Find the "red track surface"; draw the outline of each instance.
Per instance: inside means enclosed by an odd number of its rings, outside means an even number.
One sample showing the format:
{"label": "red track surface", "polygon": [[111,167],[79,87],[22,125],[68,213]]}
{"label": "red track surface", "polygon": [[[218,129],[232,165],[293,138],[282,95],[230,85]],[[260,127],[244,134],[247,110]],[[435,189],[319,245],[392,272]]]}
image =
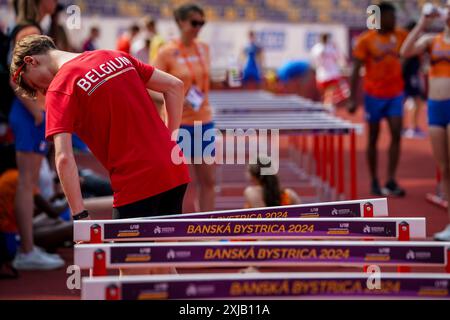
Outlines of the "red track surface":
{"label": "red track surface", "polygon": [[[447,224],[447,216],[445,211],[428,203],[425,199],[426,192],[434,192],[436,186],[435,181],[435,165],[431,153],[431,149],[428,139],[418,140],[404,139],[402,156],[398,176],[399,183],[407,189],[407,197],[403,199],[389,199],[389,206],[390,217],[427,217],[427,234],[429,238],[434,233],[442,229]],[[79,299],[80,290],[68,290],[66,286],[67,275],[65,269],[56,271],[42,272],[22,272],[19,280],[0,280],[0,299]],[[366,134],[365,133],[357,139],[358,189],[358,198],[370,198],[368,173],[365,155]],[[386,126],[383,126],[379,147],[380,153],[379,157],[380,179],[384,183],[386,170],[387,150],[389,143],[389,137]],[[73,263],[73,249],[65,249],[60,251],[68,266]],[[342,112],[337,113],[341,116],[362,123],[363,115],[361,108],[359,113],[351,118]],[[348,270],[348,268],[325,269],[335,271]],[[184,208],[188,211],[192,211],[192,208]],[[226,270],[216,270],[221,273]],[[301,269],[307,271],[313,271],[309,269]],[[106,218],[98,216],[93,218]]]}

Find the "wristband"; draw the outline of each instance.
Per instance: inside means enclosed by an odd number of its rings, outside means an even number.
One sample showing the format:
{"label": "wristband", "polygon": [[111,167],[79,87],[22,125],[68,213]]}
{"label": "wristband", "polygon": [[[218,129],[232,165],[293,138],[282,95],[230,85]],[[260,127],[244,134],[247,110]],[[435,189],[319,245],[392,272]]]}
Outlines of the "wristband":
{"label": "wristband", "polygon": [[79,220],[87,218],[89,216],[89,212],[86,210],[82,211],[82,212],[77,214],[72,217],[74,221],[75,220]]}

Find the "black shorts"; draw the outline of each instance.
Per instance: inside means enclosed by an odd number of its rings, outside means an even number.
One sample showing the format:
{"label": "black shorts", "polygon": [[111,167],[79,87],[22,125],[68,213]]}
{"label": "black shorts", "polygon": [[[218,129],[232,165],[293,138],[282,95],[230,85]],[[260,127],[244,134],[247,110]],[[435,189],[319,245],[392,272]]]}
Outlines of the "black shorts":
{"label": "black shorts", "polygon": [[167,191],[145,199],[119,207],[113,208],[113,219],[126,219],[157,216],[177,214],[181,214],[182,212],[183,199],[187,188],[187,184],[184,184]]}
{"label": "black shorts", "polygon": [[423,96],[419,78],[418,75],[408,75],[408,76],[404,78],[405,86],[404,92],[406,97],[419,97]]}

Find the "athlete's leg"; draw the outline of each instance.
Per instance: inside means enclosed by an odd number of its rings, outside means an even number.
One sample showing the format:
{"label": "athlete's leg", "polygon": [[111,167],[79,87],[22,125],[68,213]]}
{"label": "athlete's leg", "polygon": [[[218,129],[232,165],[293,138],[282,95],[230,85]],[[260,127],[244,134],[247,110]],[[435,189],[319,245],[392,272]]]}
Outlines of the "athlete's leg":
{"label": "athlete's leg", "polygon": [[369,166],[370,173],[372,181],[378,180],[377,165],[377,146],[379,134],[380,126],[380,122],[369,122],[368,124],[369,132],[368,139],[367,154],[367,158]]}
{"label": "athlete's leg", "polygon": [[430,126],[429,131],[430,139],[434,158],[439,168],[441,175],[442,186],[445,199],[448,199],[449,192],[450,178],[450,160],[449,156],[448,143],[449,145],[448,136],[448,128],[447,131],[444,127],[438,126]]}
{"label": "athlete's leg", "polygon": [[33,225],[34,203],[34,198],[33,193],[38,184],[40,167],[43,156],[39,154],[30,152],[19,152],[16,153],[17,163],[19,174],[17,189],[15,200],[15,210],[18,228],[21,239],[21,251],[27,253],[33,250],[34,243],[33,240]]}
{"label": "athlete's leg", "polygon": [[403,123],[402,117],[390,117],[387,118],[391,135],[391,142],[389,150],[388,178],[388,181],[395,181],[395,177],[400,157],[401,141],[401,135]]}
{"label": "athlete's leg", "polygon": [[419,123],[420,119],[421,111],[423,108],[424,103],[423,99],[419,96],[417,96],[413,98],[412,120],[413,129],[415,130],[419,129]]}
{"label": "athlete's leg", "polygon": [[213,211],[215,207],[215,194],[216,178],[216,174],[215,165],[213,164],[210,165],[205,163],[193,165],[197,181],[199,206],[201,212],[209,211]]}

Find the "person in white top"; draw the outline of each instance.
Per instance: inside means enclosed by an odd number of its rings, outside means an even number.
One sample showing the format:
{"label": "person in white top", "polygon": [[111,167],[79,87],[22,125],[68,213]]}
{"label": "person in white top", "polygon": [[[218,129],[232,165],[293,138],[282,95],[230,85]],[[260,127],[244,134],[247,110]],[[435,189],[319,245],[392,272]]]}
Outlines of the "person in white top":
{"label": "person in white top", "polygon": [[342,80],[342,66],[345,59],[335,44],[330,40],[331,36],[327,33],[325,33],[320,36],[320,42],[314,45],[311,51],[312,59],[313,64],[316,70],[316,78],[317,86],[323,97],[324,104],[339,104],[348,98],[348,88],[343,87],[342,84],[346,84]]}

